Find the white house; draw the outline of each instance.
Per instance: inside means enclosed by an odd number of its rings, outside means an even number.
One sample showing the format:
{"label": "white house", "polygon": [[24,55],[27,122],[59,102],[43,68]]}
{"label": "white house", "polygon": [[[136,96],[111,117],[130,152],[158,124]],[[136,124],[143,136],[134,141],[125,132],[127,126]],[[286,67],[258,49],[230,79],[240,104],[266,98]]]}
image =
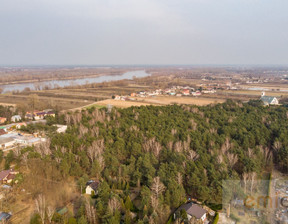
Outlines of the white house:
{"label": "white house", "polygon": [[15,142],[16,144],[27,145],[32,146],[37,144],[41,142],[42,140],[39,138],[34,137],[30,136],[18,136],[15,138]]}
{"label": "white house", "polygon": [[15,115],[11,117],[11,122],[18,122],[22,120],[21,116],[19,115]]}
{"label": "white house", "polygon": [[9,137],[5,138],[6,137],[0,137],[0,148],[5,149],[9,147],[12,147],[14,145],[15,141],[13,138]]}
{"label": "white house", "polygon": [[176,214],[181,212],[181,210],[185,210],[187,214],[188,221],[190,221],[191,218],[194,217],[198,220],[202,220],[204,222],[206,220],[207,216],[207,211],[197,204],[192,202],[189,203],[185,204],[184,204],[179,207],[174,214],[174,218],[175,220],[177,216],[178,215]]}
{"label": "white house", "polygon": [[262,92],[262,95],[260,99],[264,104],[264,105],[268,106],[266,105],[278,105],[279,103],[278,99],[276,97],[268,96],[265,95],[265,92]]}
{"label": "white house", "polygon": [[57,133],[65,133],[67,129],[67,125],[57,125],[59,124],[56,125],[57,129],[57,131],[56,129]]}
{"label": "white house", "polygon": [[18,123],[16,124],[16,128],[19,129],[23,126],[27,126],[27,124],[23,122],[22,123]]}
{"label": "white house", "polygon": [[86,188],[85,193],[89,195],[90,195],[94,194],[92,193],[93,191],[95,196],[96,195],[98,194],[98,190],[99,182],[93,182],[89,184],[86,186]]}

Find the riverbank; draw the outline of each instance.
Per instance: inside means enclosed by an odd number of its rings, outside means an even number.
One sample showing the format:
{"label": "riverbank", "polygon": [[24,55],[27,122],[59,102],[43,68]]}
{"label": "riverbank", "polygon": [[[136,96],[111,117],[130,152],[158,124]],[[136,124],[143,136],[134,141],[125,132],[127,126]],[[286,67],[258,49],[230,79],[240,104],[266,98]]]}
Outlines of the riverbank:
{"label": "riverbank", "polygon": [[137,70],[135,71],[130,71],[122,73],[107,74],[88,76],[80,78],[66,79],[67,78],[49,80],[45,81],[35,82],[37,81],[30,82],[10,84],[6,85],[1,85],[1,87],[4,93],[11,92],[20,92],[26,90],[33,90],[31,91],[37,90],[61,88],[65,87],[74,86],[79,86],[89,84],[106,82],[113,81],[125,80],[126,79],[131,80],[135,78],[141,78],[146,77],[151,75],[147,73],[146,74],[145,70]]}

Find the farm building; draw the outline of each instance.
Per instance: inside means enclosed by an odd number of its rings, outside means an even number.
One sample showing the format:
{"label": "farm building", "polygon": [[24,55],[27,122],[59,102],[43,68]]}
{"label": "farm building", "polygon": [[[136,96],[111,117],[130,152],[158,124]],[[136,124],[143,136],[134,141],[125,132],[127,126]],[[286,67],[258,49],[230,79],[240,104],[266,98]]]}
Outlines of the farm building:
{"label": "farm building", "polygon": [[265,95],[265,92],[263,92],[261,98],[260,97],[261,101],[265,104],[264,105],[268,106],[266,105],[278,105],[279,103],[278,99],[276,97],[268,96]]}

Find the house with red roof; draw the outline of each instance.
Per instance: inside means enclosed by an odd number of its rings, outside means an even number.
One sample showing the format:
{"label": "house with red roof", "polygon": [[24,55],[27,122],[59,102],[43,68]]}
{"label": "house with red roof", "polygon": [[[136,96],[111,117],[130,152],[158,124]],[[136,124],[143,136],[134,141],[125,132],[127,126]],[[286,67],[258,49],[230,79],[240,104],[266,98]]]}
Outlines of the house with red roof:
{"label": "house with red roof", "polygon": [[15,175],[19,173],[17,172],[12,169],[9,170],[4,170],[0,172],[0,182],[3,184],[11,183],[15,178],[17,176]]}

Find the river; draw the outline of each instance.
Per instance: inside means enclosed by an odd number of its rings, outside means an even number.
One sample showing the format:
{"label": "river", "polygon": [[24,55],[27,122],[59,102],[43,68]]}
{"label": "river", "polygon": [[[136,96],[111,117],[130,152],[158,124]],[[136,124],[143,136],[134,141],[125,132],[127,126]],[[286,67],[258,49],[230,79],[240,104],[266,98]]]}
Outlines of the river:
{"label": "river", "polygon": [[130,79],[137,78],[141,78],[146,77],[151,75],[145,72],[145,70],[139,70],[135,71],[132,71],[117,75],[105,75],[96,77],[80,78],[76,79],[60,80],[52,80],[40,82],[33,82],[14,84],[1,85],[0,87],[2,88],[4,93],[15,91],[22,91],[26,88],[30,88],[32,90],[36,90],[36,86],[44,87],[47,86],[51,88],[60,87],[65,87],[70,86],[90,84],[95,83],[99,83],[111,81],[115,81],[127,79],[132,80]]}

